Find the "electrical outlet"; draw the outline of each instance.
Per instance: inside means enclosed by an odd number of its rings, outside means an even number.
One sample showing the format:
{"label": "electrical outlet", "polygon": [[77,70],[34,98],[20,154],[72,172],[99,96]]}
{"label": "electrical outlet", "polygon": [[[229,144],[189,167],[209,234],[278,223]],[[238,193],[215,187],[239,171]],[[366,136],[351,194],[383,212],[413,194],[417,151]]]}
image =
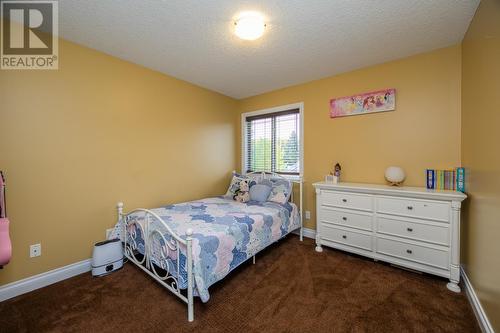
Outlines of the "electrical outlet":
{"label": "electrical outlet", "polygon": [[109,239],[110,236],[114,229],[115,228],[108,228],[110,229],[106,229],[106,231],[105,235],[106,239]]}
{"label": "electrical outlet", "polygon": [[305,211],[305,217],[308,221],[311,217],[311,215],[310,211]]}
{"label": "electrical outlet", "polygon": [[30,256],[31,258],[41,256],[41,244],[40,243],[36,244],[30,245]]}

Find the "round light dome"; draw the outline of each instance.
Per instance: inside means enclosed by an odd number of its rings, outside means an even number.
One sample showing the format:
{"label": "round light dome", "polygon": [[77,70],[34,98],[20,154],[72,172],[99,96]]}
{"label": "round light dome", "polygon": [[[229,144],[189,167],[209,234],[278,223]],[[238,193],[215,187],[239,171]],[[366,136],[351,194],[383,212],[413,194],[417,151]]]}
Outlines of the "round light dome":
{"label": "round light dome", "polygon": [[406,176],[404,171],[401,167],[391,166],[386,169],[385,173],[385,177],[387,181],[388,181],[390,185],[395,185],[397,186],[402,184],[405,179]]}
{"label": "round light dome", "polygon": [[255,12],[245,12],[240,14],[238,19],[235,22],[235,34],[240,38],[246,40],[255,40],[261,37],[263,34],[266,26],[264,22],[264,18],[259,13]]}

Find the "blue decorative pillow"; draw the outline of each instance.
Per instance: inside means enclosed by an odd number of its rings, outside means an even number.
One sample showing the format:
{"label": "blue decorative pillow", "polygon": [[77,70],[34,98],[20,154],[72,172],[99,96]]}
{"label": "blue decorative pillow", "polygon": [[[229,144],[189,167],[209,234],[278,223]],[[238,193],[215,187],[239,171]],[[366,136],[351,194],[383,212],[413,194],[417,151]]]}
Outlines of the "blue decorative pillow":
{"label": "blue decorative pillow", "polygon": [[285,204],[289,199],[291,194],[292,188],[292,184],[289,180],[282,178],[272,178],[268,180],[272,183],[272,190],[267,200],[272,202],[276,202],[281,204]]}
{"label": "blue decorative pillow", "polygon": [[253,201],[263,202],[267,201],[272,189],[271,187],[263,184],[256,184],[250,188],[250,200]]}

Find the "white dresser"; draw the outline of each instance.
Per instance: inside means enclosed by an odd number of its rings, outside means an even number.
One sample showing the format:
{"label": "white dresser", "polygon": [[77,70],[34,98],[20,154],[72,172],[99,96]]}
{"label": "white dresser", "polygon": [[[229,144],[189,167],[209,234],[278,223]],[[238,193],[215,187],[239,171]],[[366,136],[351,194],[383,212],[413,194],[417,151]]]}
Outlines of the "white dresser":
{"label": "white dresser", "polygon": [[322,252],[322,245],[358,254],[412,269],[446,277],[451,281],[446,285],[451,291],[459,292],[460,238],[460,213],[461,203],[466,197],[463,193],[452,191],[439,191],[416,187],[397,187],[381,185],[350,183],[331,184],[323,182],[313,184],[316,190],[317,218],[316,251]]}

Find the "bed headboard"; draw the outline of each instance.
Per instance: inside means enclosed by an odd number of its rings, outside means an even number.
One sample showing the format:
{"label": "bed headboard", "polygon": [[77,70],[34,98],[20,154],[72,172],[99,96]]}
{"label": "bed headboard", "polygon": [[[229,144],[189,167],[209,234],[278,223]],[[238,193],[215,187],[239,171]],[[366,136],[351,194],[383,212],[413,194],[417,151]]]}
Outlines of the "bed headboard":
{"label": "bed headboard", "polygon": [[276,178],[281,178],[286,180],[292,182],[291,179],[287,178],[280,174],[272,172],[258,171],[254,172],[249,172],[245,174],[247,176],[252,178],[261,180],[265,179]]}

